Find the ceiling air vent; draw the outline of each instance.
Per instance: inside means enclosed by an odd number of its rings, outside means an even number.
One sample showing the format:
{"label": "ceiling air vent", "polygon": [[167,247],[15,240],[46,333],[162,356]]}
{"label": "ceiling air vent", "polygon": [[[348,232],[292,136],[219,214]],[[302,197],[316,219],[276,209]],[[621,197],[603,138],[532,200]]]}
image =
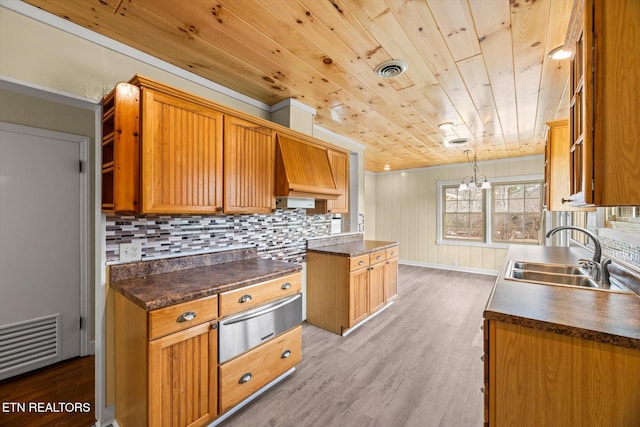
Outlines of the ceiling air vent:
{"label": "ceiling air vent", "polygon": [[379,76],[385,78],[391,78],[396,77],[400,75],[406,71],[408,66],[407,63],[402,60],[390,60],[382,63],[378,65],[375,69],[375,73]]}
{"label": "ceiling air vent", "polygon": [[454,139],[449,141],[450,144],[463,144],[468,142],[468,139],[466,138],[457,138],[459,139]]}

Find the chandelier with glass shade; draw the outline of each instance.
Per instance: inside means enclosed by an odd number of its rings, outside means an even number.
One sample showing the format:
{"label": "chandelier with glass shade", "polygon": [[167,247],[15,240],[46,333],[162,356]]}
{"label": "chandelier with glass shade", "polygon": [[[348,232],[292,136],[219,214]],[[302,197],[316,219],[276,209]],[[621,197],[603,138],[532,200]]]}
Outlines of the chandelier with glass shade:
{"label": "chandelier with glass shade", "polygon": [[477,157],[475,153],[473,153],[473,161],[470,156],[471,150],[465,150],[465,154],[467,155],[468,163],[472,164],[473,175],[464,177],[459,187],[459,190],[490,189],[491,185],[485,175],[478,175]]}

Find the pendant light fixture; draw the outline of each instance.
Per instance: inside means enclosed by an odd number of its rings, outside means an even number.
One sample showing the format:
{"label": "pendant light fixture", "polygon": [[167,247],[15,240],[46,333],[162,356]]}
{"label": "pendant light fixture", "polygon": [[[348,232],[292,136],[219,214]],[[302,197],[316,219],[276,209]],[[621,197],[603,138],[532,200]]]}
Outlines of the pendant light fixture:
{"label": "pendant light fixture", "polygon": [[471,160],[470,154],[472,150],[465,150],[465,154],[467,155],[468,163],[472,163],[473,175],[471,176],[464,177],[459,187],[459,190],[490,189],[491,185],[485,175],[478,175],[478,170],[476,153],[473,154],[473,160]]}

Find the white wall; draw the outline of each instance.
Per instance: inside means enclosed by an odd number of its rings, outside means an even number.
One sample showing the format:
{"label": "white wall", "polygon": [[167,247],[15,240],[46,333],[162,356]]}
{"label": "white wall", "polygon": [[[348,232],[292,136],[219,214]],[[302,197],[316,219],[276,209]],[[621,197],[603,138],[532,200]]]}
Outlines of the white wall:
{"label": "white wall", "polygon": [[[366,174],[366,238],[385,241],[398,241],[400,245],[400,260],[418,264],[442,266],[481,272],[494,272],[498,270],[506,253],[506,249],[452,245],[437,245],[437,181],[460,180],[471,173],[471,165],[465,164]],[[544,168],[544,156],[531,156],[506,160],[478,162],[480,172],[489,178],[543,174]]]}
{"label": "white wall", "polygon": [[365,212],[365,216],[364,220],[365,226],[365,239],[370,240],[377,240],[376,231],[377,187],[377,180],[378,174],[371,172],[366,172],[365,175],[364,186],[365,190],[364,194]]}

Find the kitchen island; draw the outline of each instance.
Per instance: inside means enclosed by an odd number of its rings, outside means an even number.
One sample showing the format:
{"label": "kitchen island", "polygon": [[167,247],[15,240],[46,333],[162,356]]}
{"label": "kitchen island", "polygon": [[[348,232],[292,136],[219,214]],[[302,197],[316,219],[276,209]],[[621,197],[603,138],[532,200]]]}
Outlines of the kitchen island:
{"label": "kitchen island", "polygon": [[555,264],[577,265],[580,259],[591,258],[591,253],[581,248],[567,248],[520,246],[513,245],[509,249],[484,312],[485,356],[485,425],[493,426],[635,426],[640,425],[640,314],[640,298],[634,292],[620,292],[578,287],[540,284],[517,281],[505,277],[509,261],[520,261]]}
{"label": "kitchen island", "polygon": [[364,240],[362,234],[358,233],[308,241],[307,258],[307,322],[324,329],[345,336],[390,305],[391,301],[397,294],[398,242],[392,242]]}

